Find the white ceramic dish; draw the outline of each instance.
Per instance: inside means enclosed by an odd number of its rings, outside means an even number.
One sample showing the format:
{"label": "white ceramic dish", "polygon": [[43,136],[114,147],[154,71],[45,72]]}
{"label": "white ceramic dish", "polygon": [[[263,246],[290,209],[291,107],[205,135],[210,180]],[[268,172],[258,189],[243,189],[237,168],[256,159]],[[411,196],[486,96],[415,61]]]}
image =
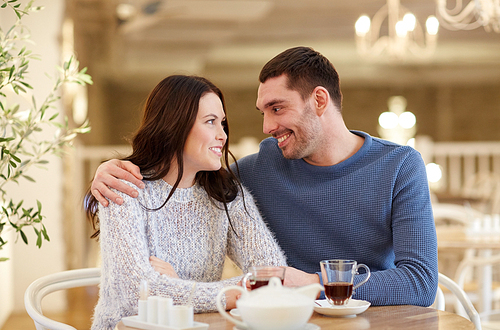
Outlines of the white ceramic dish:
{"label": "white ceramic dish", "polygon": [[343,306],[333,306],[325,299],[323,300],[316,300],[315,303],[314,310],[318,313],[325,315],[334,316],[347,316],[359,314],[365,311],[372,304],[368,301],[351,299],[350,300],[347,305]]}
{"label": "white ceramic dish", "polygon": [[139,320],[137,315],[135,316],[131,316],[122,318],[122,322],[127,326],[136,328],[140,329],[159,330],[204,330],[209,328],[209,324],[198,322],[193,322],[193,327],[183,328],[172,327],[156,324],[145,322]]}
{"label": "white ceramic dish", "polygon": [[229,312],[234,318],[241,321],[242,320],[241,315],[238,309],[236,308],[232,309]]}

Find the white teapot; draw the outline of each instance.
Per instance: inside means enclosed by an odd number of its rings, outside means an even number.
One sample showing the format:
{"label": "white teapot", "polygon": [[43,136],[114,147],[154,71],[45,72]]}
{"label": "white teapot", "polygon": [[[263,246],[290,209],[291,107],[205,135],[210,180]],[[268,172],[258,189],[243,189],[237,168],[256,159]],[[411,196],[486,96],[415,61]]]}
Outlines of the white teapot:
{"label": "white teapot", "polygon": [[[221,315],[234,324],[240,329],[245,330],[293,330],[303,328],[313,313],[314,302],[319,292],[324,289],[321,285],[317,283],[301,287],[293,288],[283,287],[279,278],[273,276],[270,280],[268,285],[249,292],[240,286],[230,286],[225,288],[220,291],[216,299],[217,307]],[[229,290],[239,290],[242,294],[241,298],[237,300],[236,305],[243,321],[239,321],[227,313],[221,302],[222,295]]]}

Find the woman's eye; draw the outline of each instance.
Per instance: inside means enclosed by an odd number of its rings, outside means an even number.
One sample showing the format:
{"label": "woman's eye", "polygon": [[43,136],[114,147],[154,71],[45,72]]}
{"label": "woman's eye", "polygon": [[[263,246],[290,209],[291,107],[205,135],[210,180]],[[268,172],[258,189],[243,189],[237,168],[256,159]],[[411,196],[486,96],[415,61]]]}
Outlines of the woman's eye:
{"label": "woman's eye", "polygon": [[211,119],[206,122],[209,124],[214,124],[215,119]]}

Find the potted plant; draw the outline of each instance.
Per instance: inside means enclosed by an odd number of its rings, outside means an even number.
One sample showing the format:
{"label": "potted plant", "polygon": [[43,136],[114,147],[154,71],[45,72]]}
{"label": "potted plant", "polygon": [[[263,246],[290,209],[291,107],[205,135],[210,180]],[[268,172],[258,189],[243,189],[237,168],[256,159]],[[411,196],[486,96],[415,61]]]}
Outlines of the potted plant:
{"label": "potted plant", "polygon": [[[78,61],[72,56],[59,68],[57,76],[53,78],[53,88],[43,100],[37,100],[32,95],[33,87],[27,78],[30,61],[40,59],[28,48],[30,39],[29,30],[22,23],[22,18],[29,13],[36,12],[44,8],[34,6],[32,0],[25,5],[19,0],[1,0],[0,10],[11,10],[16,16],[16,21],[9,29],[3,30],[0,25],[0,207],[0,250],[8,243],[4,234],[9,230],[16,230],[16,242],[20,236],[24,243],[29,244],[25,232],[26,228],[32,228],[37,236],[36,246],[41,247],[43,240],[49,241],[49,236],[43,223],[42,204],[38,201],[14,200],[8,193],[7,184],[24,180],[35,181],[28,173],[33,166],[46,167],[48,155],[60,155],[78,134],[90,132],[88,121],[78,128],[70,128],[67,118],[62,124],[59,114],[55,110],[56,101],[61,97],[57,95],[66,83],[92,84],[91,78],[86,72],[86,68],[80,70]],[[47,130],[54,133],[49,138],[44,134]],[[1,262],[8,258],[0,258]]]}

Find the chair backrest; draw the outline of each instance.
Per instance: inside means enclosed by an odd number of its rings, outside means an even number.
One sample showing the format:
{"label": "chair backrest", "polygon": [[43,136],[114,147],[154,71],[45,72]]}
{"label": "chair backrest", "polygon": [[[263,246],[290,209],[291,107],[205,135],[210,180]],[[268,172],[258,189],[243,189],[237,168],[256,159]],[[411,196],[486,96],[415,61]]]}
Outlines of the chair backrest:
{"label": "chair backrest", "polygon": [[498,264],[500,263],[500,254],[495,254],[490,256],[482,256],[468,255],[460,262],[458,266],[455,274],[455,278],[457,283],[460,287],[464,287],[466,280],[468,270],[473,267]]}
{"label": "chair backrest", "polygon": [[53,330],[77,330],[69,325],[50,319],[43,315],[41,307],[41,300],[47,295],[52,292],[76,287],[96,285],[100,283],[101,272],[100,268],[85,268],[65,271],[52,274],[39,278],[29,285],[25,292],[24,300],[25,306],[27,312],[33,320],[37,329],[38,330],[52,329]]}
{"label": "chair backrest", "polygon": [[441,288],[439,287],[438,287],[435,300],[432,306],[430,306],[434,308],[443,311],[445,311],[446,305],[445,297],[443,292]]}
{"label": "chair backrest", "polygon": [[476,218],[482,218],[482,213],[469,207],[462,206],[462,205],[447,203],[433,203],[432,206],[434,218],[436,223],[437,223],[443,220],[446,220],[455,224],[459,224],[465,226],[469,224]]}
{"label": "chair backrest", "polygon": [[[468,317],[475,326],[477,330],[481,330],[480,317],[466,293],[458,285],[458,284],[443,274],[439,273],[439,283],[445,287],[452,292],[461,304],[466,312]],[[444,310],[444,296],[440,288],[437,293],[436,298],[435,304],[436,308],[440,310]]]}

